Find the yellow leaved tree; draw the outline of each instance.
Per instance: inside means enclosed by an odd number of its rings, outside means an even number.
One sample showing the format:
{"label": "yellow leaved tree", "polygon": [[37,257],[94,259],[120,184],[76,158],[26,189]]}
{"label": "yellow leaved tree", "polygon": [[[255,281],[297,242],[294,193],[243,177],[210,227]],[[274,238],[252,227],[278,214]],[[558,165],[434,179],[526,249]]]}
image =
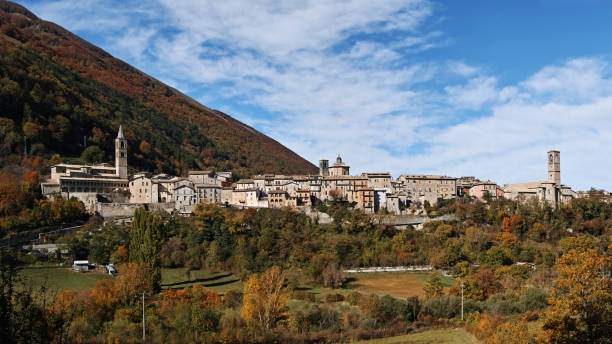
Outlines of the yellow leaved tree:
{"label": "yellow leaved tree", "polygon": [[282,271],[279,267],[275,266],[260,274],[255,274],[251,276],[244,286],[244,299],[241,314],[244,319],[251,324],[263,330],[269,330],[273,328],[281,317],[285,315],[286,311],[286,303],[290,297],[285,287],[286,272]]}

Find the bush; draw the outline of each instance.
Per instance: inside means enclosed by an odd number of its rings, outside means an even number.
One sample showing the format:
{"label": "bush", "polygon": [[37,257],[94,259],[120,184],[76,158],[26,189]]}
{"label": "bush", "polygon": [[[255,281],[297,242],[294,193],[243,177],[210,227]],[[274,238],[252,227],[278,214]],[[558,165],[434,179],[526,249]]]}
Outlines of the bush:
{"label": "bush", "polygon": [[228,308],[237,309],[241,306],[242,302],[242,296],[243,296],[241,292],[233,289],[229,289],[225,294],[223,299],[223,303],[224,307]]}
{"label": "bush", "polygon": [[485,262],[486,262],[492,265],[508,265],[512,264],[512,260],[506,253],[503,248],[498,246],[494,246],[485,252]]}
{"label": "bush", "polygon": [[297,300],[301,300],[313,302],[316,302],[316,296],[314,293],[302,290],[294,290],[292,294],[292,298]]}
{"label": "bush", "polygon": [[518,303],[518,298],[516,294],[512,292],[503,293],[495,294],[486,301],[485,305],[489,312],[494,315],[508,315],[521,312]]}
{"label": "bush", "polygon": [[521,312],[533,311],[539,309],[545,308],[548,305],[547,300],[550,294],[546,291],[538,288],[533,287],[528,289],[527,289],[520,295],[519,300],[519,307]]}
{"label": "bush", "polygon": [[331,303],[344,301],[344,299],[345,299],[343,295],[339,293],[335,293],[333,294],[326,294],[324,298],[324,302],[327,303]]}
{"label": "bush", "polygon": [[445,318],[451,318],[459,314],[460,310],[460,301],[458,297],[452,296],[441,296],[437,297],[431,298],[424,303],[423,307],[425,314],[430,315],[436,319]]}
{"label": "bush", "polygon": [[359,304],[361,300],[362,294],[356,291],[352,291],[346,298],[346,299],[350,305],[356,306],[359,305]]}

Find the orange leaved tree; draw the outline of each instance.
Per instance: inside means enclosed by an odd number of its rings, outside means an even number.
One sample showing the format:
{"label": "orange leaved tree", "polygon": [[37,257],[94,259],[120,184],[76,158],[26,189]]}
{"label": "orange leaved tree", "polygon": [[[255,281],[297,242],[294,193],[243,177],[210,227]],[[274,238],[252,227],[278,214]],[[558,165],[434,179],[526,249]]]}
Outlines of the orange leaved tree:
{"label": "orange leaved tree", "polygon": [[557,260],[558,279],[556,281],[549,300],[550,306],[547,311],[540,339],[544,342],[555,343],[611,343],[612,333],[612,256],[591,248],[572,248]]}

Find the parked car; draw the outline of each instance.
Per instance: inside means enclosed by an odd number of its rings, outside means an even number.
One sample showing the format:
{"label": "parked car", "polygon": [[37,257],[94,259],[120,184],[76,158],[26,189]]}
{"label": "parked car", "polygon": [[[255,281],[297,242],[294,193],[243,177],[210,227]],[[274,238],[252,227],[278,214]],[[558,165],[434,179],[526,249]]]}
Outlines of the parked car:
{"label": "parked car", "polygon": [[115,268],[113,264],[109,264],[105,266],[105,268],[106,272],[110,275],[115,275],[117,273]]}

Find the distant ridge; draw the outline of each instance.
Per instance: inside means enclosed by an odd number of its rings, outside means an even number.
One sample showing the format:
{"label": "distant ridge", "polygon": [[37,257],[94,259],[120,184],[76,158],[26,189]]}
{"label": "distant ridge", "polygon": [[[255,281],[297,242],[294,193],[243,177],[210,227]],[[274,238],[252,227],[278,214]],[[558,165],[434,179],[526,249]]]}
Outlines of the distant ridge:
{"label": "distant ridge", "polygon": [[134,169],[176,173],[183,173],[189,169],[230,170],[239,176],[261,173],[313,173],[317,171],[315,166],[276,141],[226,114],[206,107],[193,99],[151,77],[56,24],[42,20],[21,5],[12,2],[0,0],[0,116],[13,121],[13,141],[3,143],[4,153],[19,154],[23,149],[20,142],[13,142],[15,137],[30,133],[31,153],[48,157],[57,152],[63,157],[79,157],[86,146],[99,146],[105,155],[104,159],[110,162],[113,149],[112,139],[119,125],[123,125],[130,146],[129,163]]}

